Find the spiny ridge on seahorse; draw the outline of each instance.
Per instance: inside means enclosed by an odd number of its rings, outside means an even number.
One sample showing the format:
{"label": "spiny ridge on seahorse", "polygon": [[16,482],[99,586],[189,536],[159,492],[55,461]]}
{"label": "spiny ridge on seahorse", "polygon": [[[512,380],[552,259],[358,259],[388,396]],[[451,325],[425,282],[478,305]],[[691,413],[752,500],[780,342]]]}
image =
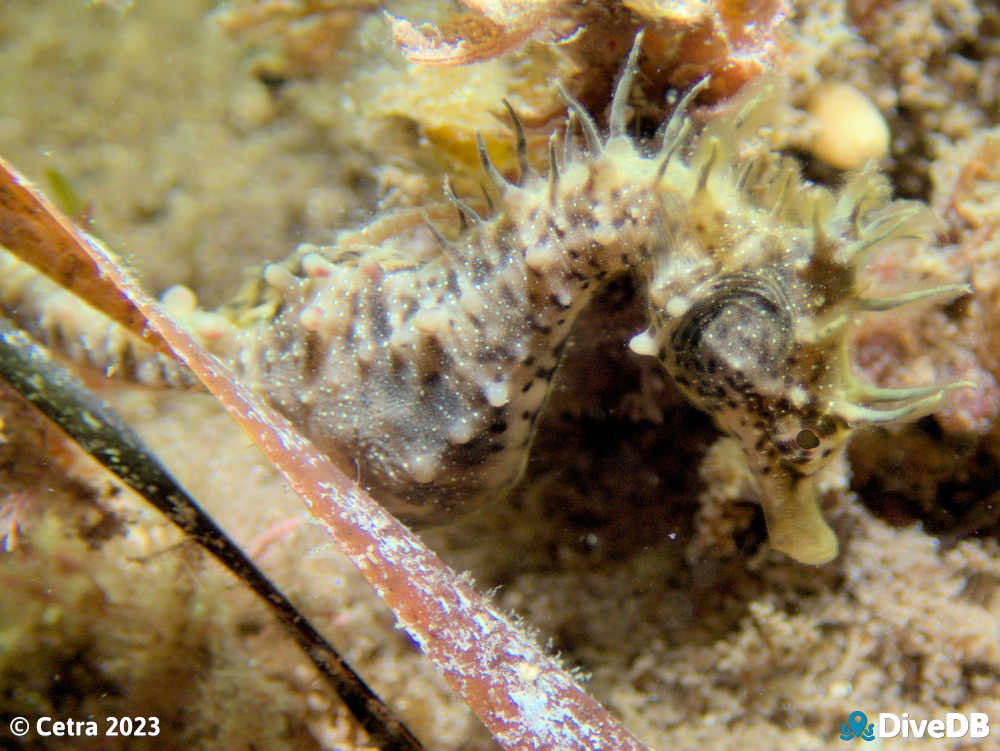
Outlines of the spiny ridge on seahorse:
{"label": "spiny ridge on seahorse", "polygon": [[[525,465],[538,416],[546,401],[563,347],[579,314],[610,278],[632,273],[647,295],[651,326],[630,340],[634,352],[658,358],[686,396],[740,442],[757,485],[773,545],[801,562],[823,563],[836,555],[837,541],[818,511],[814,474],[837,455],[850,431],[865,424],[903,419],[929,412],[954,385],[885,390],[861,383],[850,371],[847,334],[861,312],[887,309],[933,295],[956,295],[967,289],[957,284],[886,299],[863,296],[859,271],[873,248],[926,235],[926,208],[913,202],[892,201],[887,180],[870,170],[853,175],[838,192],[803,181],[794,160],[765,153],[743,158],[736,148],[754,133],[753,118],[768,100],[766,89],[698,130],[686,111],[701,85],[686,93],[650,148],[627,134],[627,103],[643,40],[639,34],[614,92],[606,135],[578,102],[561,90],[570,114],[562,141],[550,139],[548,167],[540,173],[529,165],[522,126],[510,106],[521,177],[510,182],[497,170],[480,138],[479,153],[489,184],[489,211],[483,216],[446,185],[445,198],[461,220],[457,233],[438,228],[440,208],[391,215],[329,247],[303,246],[285,262],[271,265],[230,304],[216,313],[201,313],[189,299],[174,307],[258,391],[324,450],[356,466],[363,485],[407,520],[444,520],[515,484]],[[125,375],[164,386],[176,381],[144,366],[133,347]],[[33,330],[57,345],[68,338],[36,324]]]}

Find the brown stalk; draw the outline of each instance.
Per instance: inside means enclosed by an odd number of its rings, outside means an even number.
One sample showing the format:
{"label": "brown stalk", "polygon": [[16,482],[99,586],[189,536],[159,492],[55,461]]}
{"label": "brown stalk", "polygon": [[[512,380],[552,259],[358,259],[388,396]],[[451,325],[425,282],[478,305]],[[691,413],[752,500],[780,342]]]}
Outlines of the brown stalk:
{"label": "brown stalk", "polygon": [[80,239],[84,234],[33,189],[28,181],[19,175],[0,157],[0,244],[68,290],[165,353],[173,353],[156,331],[147,327],[145,318],[130,299],[122,295],[113,282],[99,273],[94,261],[83,249]]}
{"label": "brown stalk", "polygon": [[[237,382],[233,373],[172,322],[96,240],[78,230],[0,158],[0,195],[18,194],[19,202],[2,217],[11,227],[3,239],[20,237],[18,224],[52,231],[63,251],[63,238],[70,238],[76,247],[68,253],[90,257],[101,278],[109,280],[248,432],[325,527],[343,553],[350,558],[395,613],[400,625],[420,646],[505,749],[549,749],[561,751],[636,750],[646,748],[592,698],[551,657],[541,652],[531,637],[518,628],[444,564],[411,533],[305,439],[292,425]],[[45,243],[43,232],[31,241]]]}

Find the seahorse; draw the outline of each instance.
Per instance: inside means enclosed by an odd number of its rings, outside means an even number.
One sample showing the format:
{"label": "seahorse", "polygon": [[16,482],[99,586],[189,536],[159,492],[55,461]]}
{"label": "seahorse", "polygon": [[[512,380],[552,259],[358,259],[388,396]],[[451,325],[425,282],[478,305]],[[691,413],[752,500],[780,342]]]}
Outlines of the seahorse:
{"label": "seahorse", "polygon": [[[850,371],[849,332],[862,312],[886,310],[928,297],[963,294],[961,283],[882,299],[862,295],[864,259],[886,242],[918,241],[927,234],[929,211],[917,202],[892,200],[888,181],[871,168],[852,175],[838,191],[805,182],[794,159],[763,152],[741,157],[738,147],[753,134],[752,116],[768,98],[759,92],[697,129],[688,111],[700,85],[685,94],[650,144],[627,134],[627,105],[642,44],[640,32],[615,87],[606,131],[560,86],[570,114],[562,144],[550,138],[547,167],[539,172],[529,164],[523,127],[509,105],[521,174],[515,182],[500,174],[480,137],[477,148],[488,183],[489,210],[481,215],[446,184],[446,198],[461,219],[461,230],[450,235],[414,212],[385,218],[330,247],[302,246],[284,262],[269,265],[234,301],[212,314],[195,309],[193,298],[175,292],[170,303],[261,394],[327,453],[353,463],[365,487],[406,521],[442,522],[513,486],[524,472],[539,414],[546,403],[565,343],[581,311],[612,278],[630,273],[647,297],[650,324],[627,343],[635,353],[657,358],[685,396],[740,442],[757,488],[773,546],[801,562],[820,565],[836,556],[837,540],[819,512],[814,479],[856,428],[928,414],[956,384],[890,390],[863,383]],[[63,297],[58,314],[32,275],[4,273],[0,307],[30,333],[113,374],[154,385],[187,385],[191,375],[131,337],[66,312]]]}

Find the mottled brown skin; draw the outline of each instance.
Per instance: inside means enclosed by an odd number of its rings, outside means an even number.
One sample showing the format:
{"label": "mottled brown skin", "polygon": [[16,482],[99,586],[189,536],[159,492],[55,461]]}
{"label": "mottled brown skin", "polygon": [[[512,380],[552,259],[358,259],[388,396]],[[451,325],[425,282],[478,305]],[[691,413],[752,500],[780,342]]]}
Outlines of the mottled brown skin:
{"label": "mottled brown skin", "polygon": [[[560,180],[557,201],[534,203],[540,178],[532,177],[524,187],[503,185],[498,214],[454,241],[425,263],[400,267],[380,263],[363,274],[355,257],[341,264],[333,256],[321,276],[310,276],[299,265],[279,290],[274,312],[241,330],[238,361],[244,378],[308,433],[322,448],[355,460],[362,483],[410,520],[443,520],[512,485],[521,474],[529,452],[535,421],[547,398],[565,342],[579,314],[610,278],[642,263],[649,250],[642,238],[649,231],[626,214],[643,200],[638,195],[618,212],[599,219],[591,208],[608,202],[590,180]],[[594,238],[594,228],[604,224],[615,225],[608,244]],[[322,311],[321,322],[310,319],[310,310]]]}

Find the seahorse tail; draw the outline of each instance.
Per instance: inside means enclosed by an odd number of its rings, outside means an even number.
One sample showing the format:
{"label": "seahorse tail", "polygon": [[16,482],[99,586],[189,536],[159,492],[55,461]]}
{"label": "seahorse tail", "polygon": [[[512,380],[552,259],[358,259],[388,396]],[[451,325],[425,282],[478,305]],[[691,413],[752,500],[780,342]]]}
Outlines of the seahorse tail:
{"label": "seahorse tail", "polygon": [[0,251],[0,312],[42,345],[70,361],[85,366],[106,376],[154,388],[191,388],[199,383],[194,375],[183,365],[155,349],[34,269],[4,251]]}

